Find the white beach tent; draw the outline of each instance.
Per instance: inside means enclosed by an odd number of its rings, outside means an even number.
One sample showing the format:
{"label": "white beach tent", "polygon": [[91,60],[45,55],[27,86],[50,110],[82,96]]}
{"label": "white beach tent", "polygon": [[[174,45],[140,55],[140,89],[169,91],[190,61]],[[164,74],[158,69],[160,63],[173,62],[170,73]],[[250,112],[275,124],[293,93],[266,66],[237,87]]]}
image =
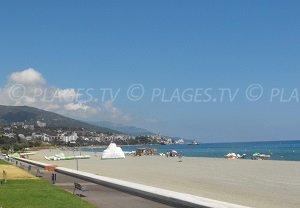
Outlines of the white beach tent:
{"label": "white beach tent", "polygon": [[117,147],[115,143],[111,143],[106,150],[103,151],[102,158],[100,159],[123,159],[125,158],[125,154],[124,153],[120,147]]}

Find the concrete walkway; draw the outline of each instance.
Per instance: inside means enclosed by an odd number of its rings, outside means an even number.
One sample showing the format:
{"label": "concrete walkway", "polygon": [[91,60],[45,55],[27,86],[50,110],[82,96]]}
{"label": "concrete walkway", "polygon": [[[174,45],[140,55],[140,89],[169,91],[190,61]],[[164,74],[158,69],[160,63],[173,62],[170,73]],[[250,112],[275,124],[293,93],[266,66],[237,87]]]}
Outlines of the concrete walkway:
{"label": "concrete walkway", "polygon": [[[118,191],[117,190],[102,186],[97,184],[89,183],[85,181],[58,173],[56,173],[56,181],[55,185],[62,188],[67,191],[73,193],[74,189],[74,182],[79,183],[87,187],[89,191],[82,193],[78,190],[76,190],[76,194],[83,199],[100,208],[141,208],[139,207],[148,208],[169,208],[173,207],[150,200]],[[31,165],[31,174],[36,175],[38,168],[43,173],[41,178],[51,183],[52,183],[52,174],[46,171],[41,168]],[[24,169],[28,171],[28,165],[21,162]]]}

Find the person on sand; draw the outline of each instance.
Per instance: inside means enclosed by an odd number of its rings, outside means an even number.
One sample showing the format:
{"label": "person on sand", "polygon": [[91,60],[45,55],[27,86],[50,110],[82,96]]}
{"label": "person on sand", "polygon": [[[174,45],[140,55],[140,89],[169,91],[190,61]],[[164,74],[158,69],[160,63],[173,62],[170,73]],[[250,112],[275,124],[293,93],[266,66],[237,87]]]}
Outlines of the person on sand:
{"label": "person on sand", "polygon": [[178,155],[178,162],[182,162],[182,158],[183,156],[180,152]]}

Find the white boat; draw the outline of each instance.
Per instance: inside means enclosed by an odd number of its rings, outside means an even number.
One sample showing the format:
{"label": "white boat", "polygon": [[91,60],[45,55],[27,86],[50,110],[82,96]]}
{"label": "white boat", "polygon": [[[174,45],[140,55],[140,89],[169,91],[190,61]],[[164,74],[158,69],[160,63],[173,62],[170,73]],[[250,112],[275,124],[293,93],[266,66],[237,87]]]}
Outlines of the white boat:
{"label": "white boat", "polygon": [[259,160],[268,159],[272,157],[272,155],[268,155],[259,153],[254,153],[252,157],[253,160]]}
{"label": "white boat", "polygon": [[195,140],[191,143],[187,145],[201,145]]}

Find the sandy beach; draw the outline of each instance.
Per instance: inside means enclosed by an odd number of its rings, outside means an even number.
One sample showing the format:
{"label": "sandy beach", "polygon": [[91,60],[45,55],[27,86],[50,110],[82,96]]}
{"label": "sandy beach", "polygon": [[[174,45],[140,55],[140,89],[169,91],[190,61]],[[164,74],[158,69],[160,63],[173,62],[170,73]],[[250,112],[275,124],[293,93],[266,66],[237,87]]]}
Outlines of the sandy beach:
{"label": "sandy beach", "polygon": [[[169,158],[157,156],[149,156],[139,157],[129,156],[125,159],[115,160],[101,160],[100,153],[96,154],[89,152],[91,159],[85,160],[79,160],[79,170],[105,176],[147,185],[209,198],[253,207],[264,208],[289,207],[296,208],[300,207],[300,162],[278,161],[273,161],[231,160],[212,158],[192,158],[184,157],[182,162],[178,162],[178,158]],[[30,156],[30,159],[73,169],[76,169],[76,161],[48,161],[44,159],[44,155],[50,156],[62,152],[58,150],[43,150],[34,155]],[[64,151],[65,155],[73,155],[73,152]],[[80,154],[77,151],[76,155]]]}

